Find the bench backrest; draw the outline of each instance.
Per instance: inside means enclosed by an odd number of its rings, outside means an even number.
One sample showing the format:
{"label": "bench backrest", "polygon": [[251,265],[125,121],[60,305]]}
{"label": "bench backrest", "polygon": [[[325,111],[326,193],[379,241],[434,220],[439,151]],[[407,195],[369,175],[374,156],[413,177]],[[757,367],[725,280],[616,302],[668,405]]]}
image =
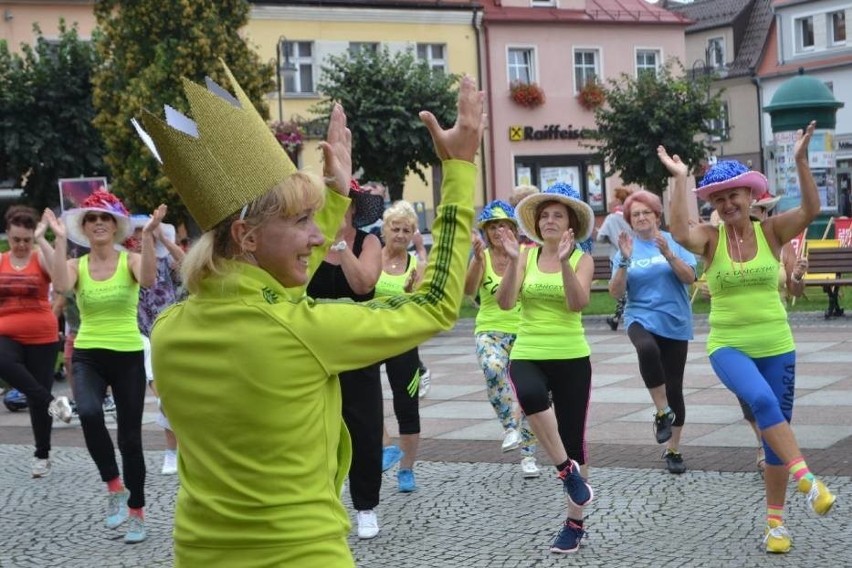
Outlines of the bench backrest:
{"label": "bench backrest", "polygon": [[608,256],[593,256],[594,264],[593,280],[604,280],[609,281],[612,275],[612,271],[610,259]]}
{"label": "bench backrest", "polygon": [[833,248],[809,248],[807,256],[808,260],[808,272],[806,276],[821,274],[827,274],[833,276],[837,274],[852,273],[852,247],[837,247]]}

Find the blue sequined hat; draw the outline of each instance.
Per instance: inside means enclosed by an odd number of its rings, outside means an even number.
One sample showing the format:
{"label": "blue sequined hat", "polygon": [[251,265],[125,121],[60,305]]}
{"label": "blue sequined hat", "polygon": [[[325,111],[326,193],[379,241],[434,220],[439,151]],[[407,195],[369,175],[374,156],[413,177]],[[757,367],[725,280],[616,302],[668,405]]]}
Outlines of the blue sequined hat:
{"label": "blue sequined hat", "polygon": [[751,170],[745,165],[735,160],[720,160],[708,170],[698,187],[694,189],[694,193],[702,200],[708,200],[713,193],[724,190],[738,188],[748,188],[751,192],[753,200],[759,199],[764,193],[768,192],[768,180],[762,173]]}
{"label": "blue sequined hat", "polygon": [[509,203],[502,200],[495,200],[486,204],[477,218],[477,227],[483,229],[485,224],[492,221],[506,220],[512,223],[516,226],[518,225],[514,209]]}
{"label": "blue sequined hat", "polygon": [[571,185],[563,182],[559,182],[540,192],[526,197],[516,206],[515,213],[521,230],[533,241],[542,244],[542,240],[536,231],[536,210],[539,204],[550,201],[554,201],[562,203],[573,210],[579,221],[579,227],[572,227],[577,242],[585,249],[582,242],[590,238],[594,224],[594,214],[591,207],[581,199],[579,192]]}

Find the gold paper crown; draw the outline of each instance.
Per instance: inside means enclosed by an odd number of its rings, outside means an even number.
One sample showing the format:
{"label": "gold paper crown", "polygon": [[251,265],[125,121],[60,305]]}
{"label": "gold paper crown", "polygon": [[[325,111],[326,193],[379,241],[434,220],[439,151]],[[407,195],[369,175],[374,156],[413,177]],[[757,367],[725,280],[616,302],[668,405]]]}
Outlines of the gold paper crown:
{"label": "gold paper crown", "polygon": [[143,129],[136,120],[132,120],[137,132],[160,163],[175,189],[202,230],[207,231],[294,173],[297,169],[233,76],[226,64],[221,62],[237,98],[207,77],[207,89],[183,77],[182,81],[194,121],[169,106],[165,106],[166,122],[146,111],[142,117]]}

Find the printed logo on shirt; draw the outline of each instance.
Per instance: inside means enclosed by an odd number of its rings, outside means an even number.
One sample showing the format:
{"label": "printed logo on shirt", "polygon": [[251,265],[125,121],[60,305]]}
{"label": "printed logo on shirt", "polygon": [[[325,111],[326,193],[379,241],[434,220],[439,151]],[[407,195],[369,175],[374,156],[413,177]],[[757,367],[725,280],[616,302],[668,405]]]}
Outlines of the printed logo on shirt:
{"label": "printed logo on shirt", "polygon": [[262,290],[262,294],[265,301],[270,304],[278,304],[279,300],[278,294],[268,287],[264,287]]}

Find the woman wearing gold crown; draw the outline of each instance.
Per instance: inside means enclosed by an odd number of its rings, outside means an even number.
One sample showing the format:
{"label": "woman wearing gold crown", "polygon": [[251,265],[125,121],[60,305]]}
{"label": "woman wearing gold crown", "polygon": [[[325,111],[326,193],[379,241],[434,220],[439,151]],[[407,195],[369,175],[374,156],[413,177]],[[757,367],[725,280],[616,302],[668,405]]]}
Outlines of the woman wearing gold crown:
{"label": "woman wearing gold crown", "polygon": [[237,97],[213,83],[208,91],[188,81],[184,83],[194,120],[167,111],[168,124],[146,114],[141,134],[161,159],[165,172],[205,233],[185,257],[182,270],[190,299],[163,312],[152,331],[154,376],[167,415],[181,444],[178,465],[180,480],[174,526],[175,566],[254,566],[347,567],[355,565],[346,540],[350,522],[339,496],[351,457],[350,440],[342,421],[338,372],[365,366],[407,350],[453,324],[458,315],[473,212],[475,159],[484,123],[482,96],[470,78],[463,78],[459,90],[457,123],[444,131],[430,112],[421,113],[443,165],[442,203],[435,224],[435,244],[424,282],[416,293],[359,303],[346,300],[313,302],[303,292],[312,270],[323,259],[348,207],[351,137],[340,105],[332,111],[327,142],[323,143],[326,192],[321,179],[296,171],[229,71],[225,70]]}

